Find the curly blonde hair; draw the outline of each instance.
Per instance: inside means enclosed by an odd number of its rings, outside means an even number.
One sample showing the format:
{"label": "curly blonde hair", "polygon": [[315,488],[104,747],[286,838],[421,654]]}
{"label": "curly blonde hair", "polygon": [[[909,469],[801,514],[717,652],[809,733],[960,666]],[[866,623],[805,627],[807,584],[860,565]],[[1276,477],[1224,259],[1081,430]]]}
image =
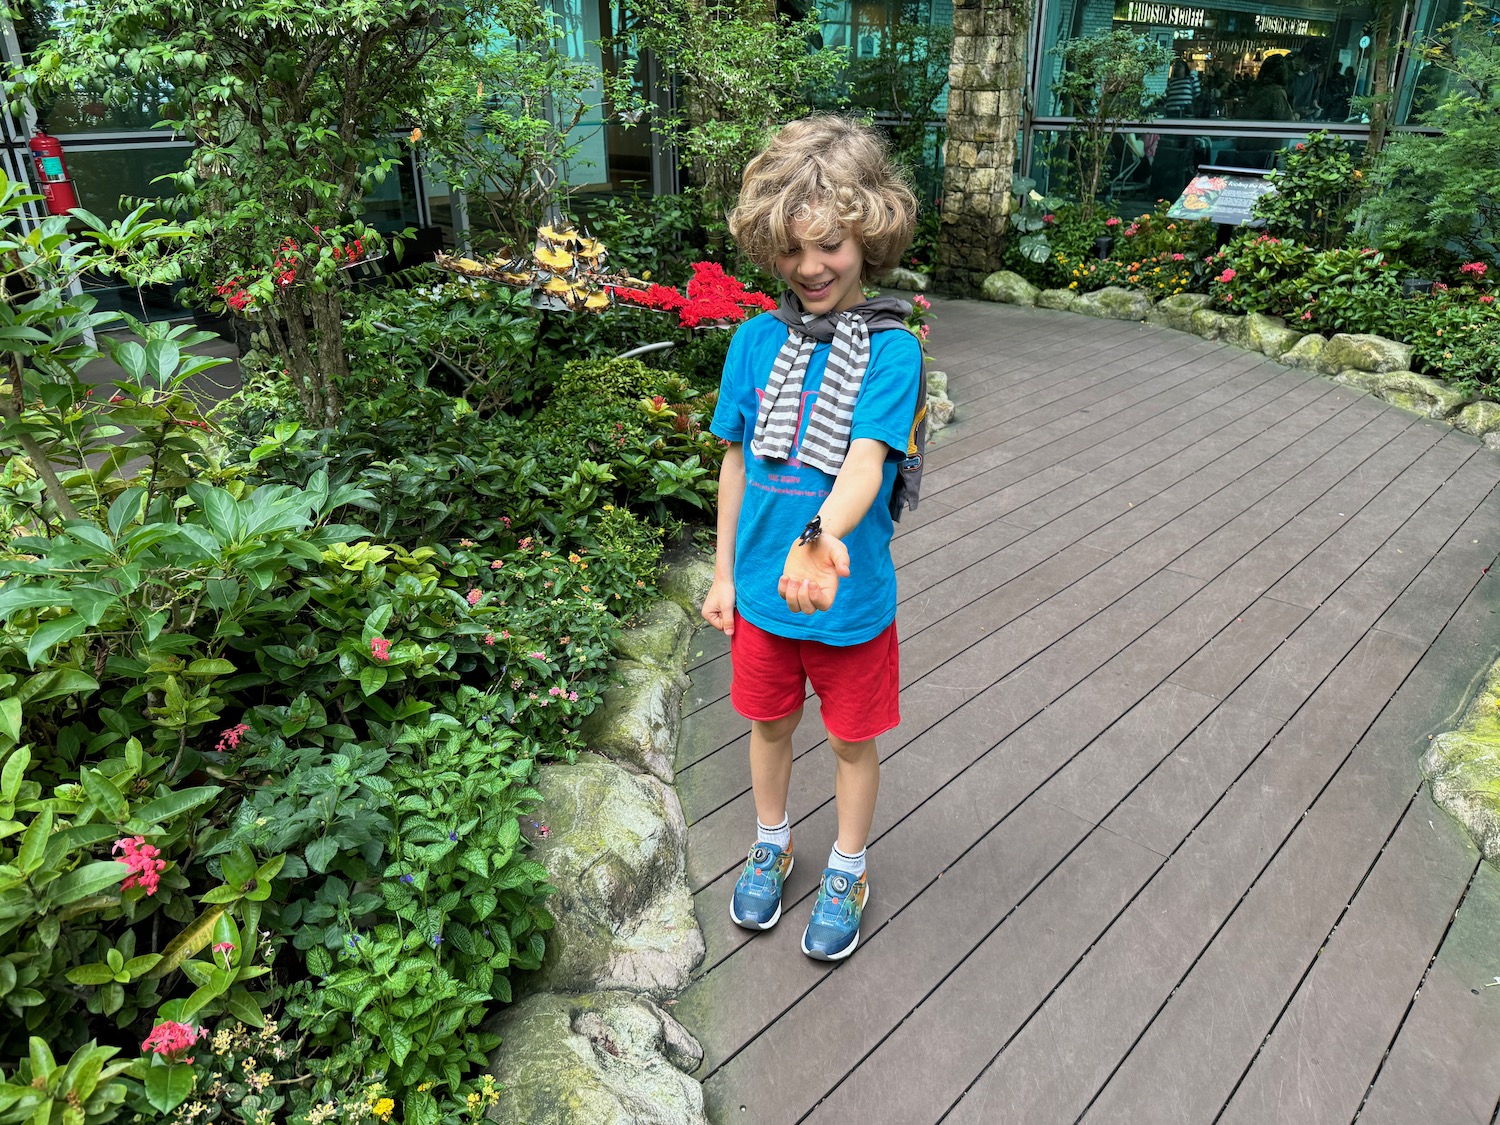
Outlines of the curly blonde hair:
{"label": "curly blonde hair", "polygon": [[738,202],[729,218],[729,230],[745,254],[760,267],[774,273],[776,258],[793,247],[792,226],[804,222],[806,238],[819,242],[850,233],[860,241],[864,257],[864,276],[868,279],[895,266],[913,238],[917,209],[916,198],[903,173],[892,163],[886,143],[872,128],[842,116],[823,113],[788,122],[745,168]]}

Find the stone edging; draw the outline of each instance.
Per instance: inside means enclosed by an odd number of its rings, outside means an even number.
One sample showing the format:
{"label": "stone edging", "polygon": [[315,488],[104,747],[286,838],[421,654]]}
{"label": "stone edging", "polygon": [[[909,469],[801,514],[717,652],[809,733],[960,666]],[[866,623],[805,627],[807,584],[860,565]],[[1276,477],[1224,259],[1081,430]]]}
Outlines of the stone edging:
{"label": "stone edging", "polygon": [[1253,314],[1242,316],[1215,311],[1207,294],[1182,293],[1155,302],[1138,291],[1113,286],[1081,294],[1071,290],[1041,290],[1013,271],[998,271],[985,280],[981,296],[990,301],[1070,311],[1101,318],[1143,322],[1227,342],[1258,352],[1285,365],[1316,372],[1365,391],[1396,406],[1433,418],[1482,439],[1489,448],[1500,450],[1500,402],[1472,399],[1438,380],[1410,370],[1412,347],[1372,334],[1337,334],[1330,338],[1289,328],[1282,318]]}
{"label": "stone edging", "polygon": [[489,1064],[505,1091],[488,1120],[513,1125],[707,1125],[700,1083],[691,1076],[702,1062],[702,1048],[669,1012],[705,951],[685,876],[686,822],[671,782],[690,644],[695,631],[696,612],[712,580],[712,566],[696,553],[678,550],[669,557],[660,586],[664,598],[618,641],[614,682],[582,731],[589,750],[575,762],[544,765],[536,787],[543,797],[531,830],[534,859],[546,866],[558,891],[549,904],[555,919],[542,969],[518,982],[517,997],[487,1027],[503,1037]]}
{"label": "stone edging", "polygon": [[1430,784],[1433,799],[1465,826],[1486,859],[1500,864],[1500,662],[1490,667],[1483,685],[1470,704],[1456,730],[1437,735],[1422,758],[1421,771]]}

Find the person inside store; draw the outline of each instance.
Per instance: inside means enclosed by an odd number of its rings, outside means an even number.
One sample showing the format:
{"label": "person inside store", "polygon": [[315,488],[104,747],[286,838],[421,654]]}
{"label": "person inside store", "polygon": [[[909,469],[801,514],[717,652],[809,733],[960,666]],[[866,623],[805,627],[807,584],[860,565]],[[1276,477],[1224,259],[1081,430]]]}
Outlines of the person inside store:
{"label": "person inside store", "polygon": [[1179,57],[1173,59],[1166,88],[1157,108],[1158,115],[1165,118],[1195,118],[1203,115],[1201,77],[1193,70],[1185,59]]}
{"label": "person inside store", "polygon": [[1296,116],[1288,92],[1288,69],[1285,55],[1275,54],[1266,58],[1261,64],[1255,80],[1249,87],[1237,108],[1236,117],[1245,120],[1261,120],[1282,121],[1295,120]]}
{"label": "person inside store", "polygon": [[1291,107],[1299,120],[1322,119],[1323,104],[1327,99],[1325,86],[1327,78],[1325,53],[1322,45],[1316,41],[1310,40],[1303,44],[1295,56],[1288,56],[1289,69],[1288,94]]}

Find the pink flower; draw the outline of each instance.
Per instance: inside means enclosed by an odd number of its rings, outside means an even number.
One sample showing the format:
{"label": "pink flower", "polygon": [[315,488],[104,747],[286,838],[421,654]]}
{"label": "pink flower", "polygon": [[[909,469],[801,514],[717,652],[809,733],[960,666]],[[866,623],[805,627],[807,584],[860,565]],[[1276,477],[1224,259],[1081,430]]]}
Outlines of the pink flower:
{"label": "pink flower", "polygon": [[549,689],[549,696],[555,697],[562,694],[562,689],[554,686]]}
{"label": "pink flower", "polygon": [[1301,319],[1305,321],[1310,320],[1313,314],[1311,310],[1307,310],[1302,314]]}
{"label": "pink flower", "polygon": [[572,702],[576,702],[578,698],[577,691],[571,691],[568,695],[568,699]]}
{"label": "pink flower", "polygon": [[923,324],[918,327],[918,335],[921,340],[925,342],[928,338],[930,331],[930,326],[926,324]]}
{"label": "pink flower", "polygon": [[1122,232],[1125,237],[1133,237],[1138,231],[1138,226],[1136,223],[1132,223]]}
{"label": "pink flower", "polygon": [[523,551],[527,551],[531,550],[533,543],[532,537],[528,536],[521,539],[518,544],[518,548]]}
{"label": "pink flower", "polygon": [[495,559],[490,564],[490,568],[493,570],[498,570],[504,567],[504,561],[501,559]]}
{"label": "pink flower", "polygon": [[511,525],[511,519],[507,516],[502,515],[500,519],[503,525],[508,529]]}
{"label": "pink flower", "polygon": [[166,1021],[155,1026],[142,1045],[142,1050],[163,1056],[170,1063],[192,1063],[192,1057],[183,1057],[184,1053],[194,1047],[200,1038],[208,1036],[207,1028],[196,1031],[189,1025],[175,1021]]}
{"label": "pink flower", "polygon": [[237,748],[242,738],[251,729],[243,722],[223,731],[216,748],[220,753]]}
{"label": "pink flower", "polygon": [[1118,217],[1111,217],[1105,221],[1106,227],[1113,227],[1119,225],[1121,221]]}
{"label": "pink flower", "polygon": [[1235,270],[1231,268],[1227,268],[1218,276],[1217,280],[1222,283],[1227,283],[1233,280],[1237,275]]}
{"label": "pink flower", "polygon": [[483,596],[482,591],[477,588],[471,588],[468,592],[466,596],[467,603],[472,607],[477,606]]}
{"label": "pink flower", "polygon": [[915,307],[925,312],[931,308],[931,301],[921,294],[915,294],[913,298],[913,303]]}
{"label": "pink flower", "polygon": [[542,651],[535,651],[528,654],[531,659],[537,660],[543,662],[547,661],[546,654]]}
{"label": "pink flower", "polygon": [[389,640],[377,636],[370,641],[371,652],[374,659],[381,661],[389,661],[390,644]]}
{"label": "pink flower", "polygon": [[483,643],[488,646],[493,646],[496,642],[495,634],[491,632],[486,634],[484,638]]}
{"label": "pink flower", "polygon": [[1495,299],[1493,295],[1483,295],[1478,298],[1479,303],[1488,305],[1493,304]]}
{"label": "pink flower", "polygon": [[1186,255],[1179,252],[1171,254],[1171,260],[1176,261],[1181,261],[1186,260]]}
{"label": "pink flower", "polygon": [[1449,287],[1447,284],[1440,282],[1434,282],[1432,289],[1435,292],[1444,292],[1448,291]]}
{"label": "pink flower", "polygon": [[122,883],[122,890],[128,890],[138,886],[143,887],[148,896],[154,895],[158,889],[160,873],[165,870],[166,862],[160,858],[159,848],[145,843],[144,837],[136,836],[117,840],[112,848],[112,854],[123,852],[122,861],[130,867],[131,872]]}
{"label": "pink flower", "polygon": [[1055,222],[1056,218],[1055,214],[1049,213],[1044,215],[1042,221],[1046,224],[1051,224]]}
{"label": "pink flower", "polygon": [[230,959],[229,955],[234,952],[236,947],[233,943],[225,941],[225,942],[216,943],[211,947],[214,954],[223,956],[226,969],[230,967]]}

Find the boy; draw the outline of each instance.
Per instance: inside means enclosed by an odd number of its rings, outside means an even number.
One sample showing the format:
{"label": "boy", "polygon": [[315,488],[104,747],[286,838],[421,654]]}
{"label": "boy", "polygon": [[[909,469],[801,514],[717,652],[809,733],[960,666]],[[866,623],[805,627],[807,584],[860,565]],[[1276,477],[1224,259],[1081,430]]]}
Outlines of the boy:
{"label": "boy", "polygon": [[780,308],[743,324],[731,342],[711,431],[730,443],[721,469],[715,578],[701,613],[730,638],[733,667],[731,702],[752,723],[750,754],[758,833],[730,905],[733,922],[746,928],[768,929],[780,919],[782,888],[793,864],[787,803],[795,731],[810,679],[836,758],[838,832],[802,942],[803,953],[820,960],[839,960],[854,952],[869,891],[864,852],[878,792],[879,766],[875,738],[899,724],[895,573],[890,551],[898,473],[916,427],[923,354],[917,338],[902,328],[910,306],[893,299],[864,300],[862,282],[894,265],[912,240],[916,201],[873,130],[833,115],[791,122],[747,168],[730,231],[747,255],[785,281]]}

